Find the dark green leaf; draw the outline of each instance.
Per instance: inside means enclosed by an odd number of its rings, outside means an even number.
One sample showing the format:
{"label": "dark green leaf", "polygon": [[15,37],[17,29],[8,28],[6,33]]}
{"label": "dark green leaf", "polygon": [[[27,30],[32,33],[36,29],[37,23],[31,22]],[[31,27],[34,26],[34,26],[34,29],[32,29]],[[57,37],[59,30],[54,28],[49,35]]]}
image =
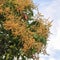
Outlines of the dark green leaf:
{"label": "dark green leaf", "polygon": [[34,39],[38,40],[39,37],[38,34],[34,34],[33,38],[34,36]]}
{"label": "dark green leaf", "polygon": [[47,42],[45,38],[46,37],[40,36],[38,40],[40,40],[40,42],[41,42],[45,45],[46,45],[46,41]]}

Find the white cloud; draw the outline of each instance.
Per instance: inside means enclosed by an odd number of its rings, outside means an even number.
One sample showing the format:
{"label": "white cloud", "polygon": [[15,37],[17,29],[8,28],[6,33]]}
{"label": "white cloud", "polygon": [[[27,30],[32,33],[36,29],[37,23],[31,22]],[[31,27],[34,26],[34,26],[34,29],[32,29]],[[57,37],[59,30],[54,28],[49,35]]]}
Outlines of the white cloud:
{"label": "white cloud", "polygon": [[55,60],[55,58],[51,58],[48,60]]}
{"label": "white cloud", "polygon": [[40,60],[46,60],[44,58],[40,58]]}

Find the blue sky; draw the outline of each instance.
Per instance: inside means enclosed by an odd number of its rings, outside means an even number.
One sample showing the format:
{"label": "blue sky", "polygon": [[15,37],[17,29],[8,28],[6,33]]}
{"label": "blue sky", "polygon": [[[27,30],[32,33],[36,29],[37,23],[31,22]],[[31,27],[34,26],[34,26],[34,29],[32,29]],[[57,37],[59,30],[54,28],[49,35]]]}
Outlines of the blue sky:
{"label": "blue sky", "polygon": [[60,55],[59,57],[60,53],[60,0],[34,0],[34,2],[37,6],[38,4],[38,7],[39,11],[43,14],[45,18],[51,18],[48,20],[53,20],[52,26],[50,30],[53,34],[49,36],[49,40],[50,40],[48,43],[47,48],[47,52],[51,55],[49,56],[45,55],[44,57],[44,55],[40,55],[40,60],[60,60]]}

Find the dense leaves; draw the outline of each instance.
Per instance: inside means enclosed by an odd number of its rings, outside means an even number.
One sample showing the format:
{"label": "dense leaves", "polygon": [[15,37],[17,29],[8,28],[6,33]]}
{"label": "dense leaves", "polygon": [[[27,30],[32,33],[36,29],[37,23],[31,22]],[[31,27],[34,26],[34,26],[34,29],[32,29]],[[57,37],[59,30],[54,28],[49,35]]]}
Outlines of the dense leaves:
{"label": "dense leaves", "polygon": [[0,6],[0,60],[13,60],[15,56],[16,58],[17,56],[17,60],[18,60],[21,55],[22,59],[22,60],[26,60],[26,58],[33,58],[33,55],[36,53],[41,53],[43,47],[43,50],[45,46],[46,48],[47,41],[48,35],[49,37],[49,31],[50,33],[49,29],[51,25],[51,22],[47,21],[47,22],[41,17],[41,13],[40,16],[38,12],[38,15],[36,17],[38,18],[34,18],[34,14],[33,11],[35,7],[33,2],[31,1],[33,0],[24,0],[26,1],[22,0],[4,0],[4,2],[1,2],[0,0],[1,5]]}

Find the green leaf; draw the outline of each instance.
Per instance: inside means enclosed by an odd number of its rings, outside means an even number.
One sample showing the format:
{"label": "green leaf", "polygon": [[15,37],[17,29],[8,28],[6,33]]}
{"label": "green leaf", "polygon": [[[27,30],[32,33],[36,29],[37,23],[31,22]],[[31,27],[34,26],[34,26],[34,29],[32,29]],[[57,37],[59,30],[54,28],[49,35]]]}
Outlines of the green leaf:
{"label": "green leaf", "polygon": [[35,21],[34,21],[29,25],[31,26],[35,25],[33,26],[39,26],[39,22]]}
{"label": "green leaf", "polygon": [[3,14],[0,14],[0,22],[3,21],[5,21],[5,18]]}
{"label": "green leaf", "polygon": [[33,48],[32,50],[32,54],[35,54],[36,53],[36,49]]}
{"label": "green leaf", "polygon": [[23,56],[22,55],[22,60],[26,60],[27,59]]}
{"label": "green leaf", "polygon": [[40,40],[40,42],[42,42],[45,46],[47,42],[48,41],[44,38],[46,37],[40,36],[38,40]]}
{"label": "green leaf", "polygon": [[46,47],[47,41],[45,38],[45,37],[37,35],[39,34],[34,34],[33,38],[34,36],[34,39],[38,42],[42,42]]}
{"label": "green leaf", "polygon": [[38,40],[39,37],[38,34],[34,33],[36,34],[33,35],[34,39]]}

